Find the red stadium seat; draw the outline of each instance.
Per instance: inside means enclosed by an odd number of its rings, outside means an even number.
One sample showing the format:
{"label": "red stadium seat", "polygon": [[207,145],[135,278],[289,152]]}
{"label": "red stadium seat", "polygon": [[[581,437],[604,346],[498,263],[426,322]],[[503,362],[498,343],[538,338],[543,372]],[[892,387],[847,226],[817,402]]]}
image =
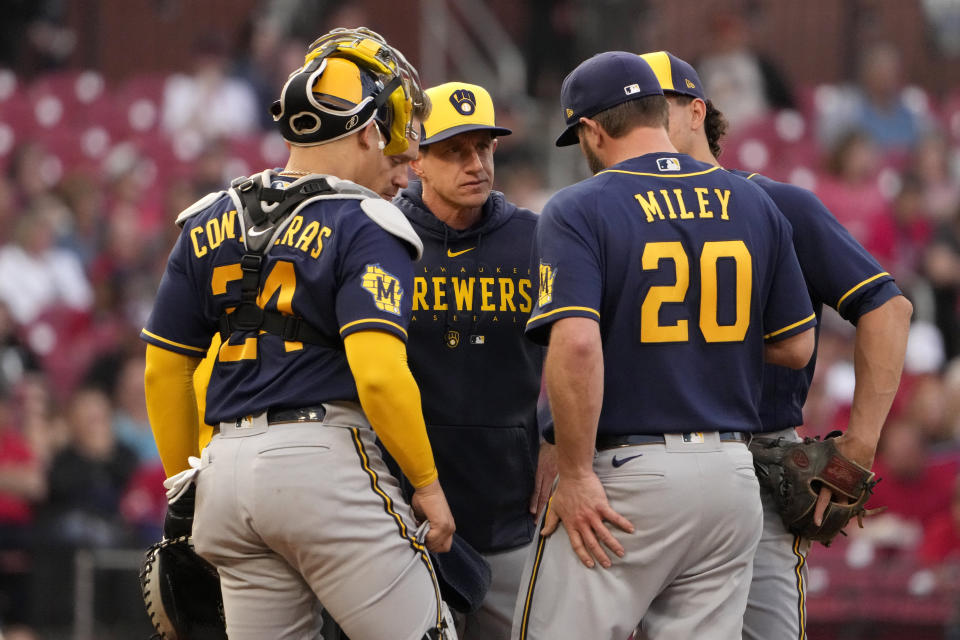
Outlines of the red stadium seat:
{"label": "red stadium seat", "polygon": [[110,102],[103,76],[97,72],[72,70],[43,75],[39,77],[31,83],[28,92],[36,111],[37,120],[43,127],[50,128],[61,125],[81,127],[97,121],[99,112]]}
{"label": "red stadium seat", "polygon": [[228,141],[231,166],[227,171],[228,175],[250,175],[268,167],[262,155],[262,136],[250,136],[241,138],[234,138]]}
{"label": "red stadium seat", "polygon": [[163,99],[163,90],[166,80],[166,76],[159,74],[141,74],[128,79],[114,95],[114,107],[117,119],[114,124],[126,132],[134,134],[142,134],[157,131],[160,126],[160,118]]}
{"label": "red stadium seat", "polygon": [[23,93],[23,89],[22,82],[11,69],[0,68],[0,108],[7,101]]}

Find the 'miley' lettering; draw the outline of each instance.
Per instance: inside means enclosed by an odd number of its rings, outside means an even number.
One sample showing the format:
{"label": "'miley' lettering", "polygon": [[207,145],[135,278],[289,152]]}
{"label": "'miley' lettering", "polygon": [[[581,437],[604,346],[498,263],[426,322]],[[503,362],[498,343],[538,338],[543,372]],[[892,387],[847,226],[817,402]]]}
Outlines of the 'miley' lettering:
{"label": "'miley' lettering", "polygon": [[672,219],[690,220],[697,219],[715,219],[714,210],[718,204],[720,209],[719,219],[725,221],[730,219],[728,213],[731,193],[729,189],[694,187],[696,205],[688,210],[688,201],[684,199],[683,189],[678,188],[670,190],[664,189],[647,191],[646,194],[638,193],[633,196],[645,214],[647,223],[663,220]]}

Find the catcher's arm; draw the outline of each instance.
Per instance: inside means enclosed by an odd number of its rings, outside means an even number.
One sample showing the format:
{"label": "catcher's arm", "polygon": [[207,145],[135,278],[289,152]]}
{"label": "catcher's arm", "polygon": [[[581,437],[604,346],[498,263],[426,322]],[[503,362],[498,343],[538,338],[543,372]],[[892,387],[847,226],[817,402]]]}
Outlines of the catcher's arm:
{"label": "catcher's arm", "polygon": [[405,343],[394,335],[376,330],[363,330],[349,335],[343,340],[348,363],[355,380],[361,405],[375,432],[415,489],[410,503],[416,514],[431,523],[425,541],[428,549],[435,552],[444,552],[450,550],[455,524],[439,480],[422,412],[419,389],[408,367]]}
{"label": "catcher's arm", "polygon": [[[871,469],[882,428],[899,386],[913,306],[904,296],[894,296],[879,307],[861,316],[857,324],[854,355],[855,387],[849,424],[845,434],[835,439],[837,451],[865,468]],[[825,510],[832,496],[831,490],[825,486],[820,492],[813,519],[820,525]]]}
{"label": "catcher's arm", "polygon": [[183,355],[148,344],[146,352],[145,388],[148,416],[164,469],[168,477],[188,468],[188,456],[198,456],[198,429],[199,419],[193,383],[193,374],[200,362],[200,358]]}

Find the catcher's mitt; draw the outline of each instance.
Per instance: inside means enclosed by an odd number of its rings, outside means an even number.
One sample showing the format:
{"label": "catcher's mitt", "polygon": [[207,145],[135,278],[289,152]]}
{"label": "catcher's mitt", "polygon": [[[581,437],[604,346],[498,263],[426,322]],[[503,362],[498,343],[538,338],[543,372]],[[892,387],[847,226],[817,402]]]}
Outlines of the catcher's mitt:
{"label": "catcher's mitt", "polygon": [[[833,432],[824,439],[805,438],[802,442],[791,442],[785,439],[753,438],[750,446],[759,483],[772,493],[775,506],[790,533],[828,545],[844,528],[854,516],[862,529],[862,516],[876,512],[865,509],[865,504],[872,494],[873,488],[879,480],[874,473],[840,454],[833,439],[839,432]],[[820,489],[824,486],[829,487],[834,494],[826,509],[820,527],[814,523],[814,511]]]}
{"label": "catcher's mitt", "polygon": [[215,568],[193,551],[191,538],[185,535],[179,537],[166,539],[152,546],[147,552],[139,575],[142,592],[147,612],[157,633],[154,637],[160,640],[227,640],[219,577]]}

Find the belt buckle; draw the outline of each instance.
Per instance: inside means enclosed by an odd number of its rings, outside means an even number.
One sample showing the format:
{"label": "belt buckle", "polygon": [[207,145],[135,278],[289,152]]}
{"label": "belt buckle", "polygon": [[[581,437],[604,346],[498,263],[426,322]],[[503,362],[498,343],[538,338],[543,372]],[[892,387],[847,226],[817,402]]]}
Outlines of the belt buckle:
{"label": "belt buckle", "polygon": [[323,407],[311,407],[304,410],[298,420],[300,422],[322,422],[325,417],[325,411]]}
{"label": "belt buckle", "polygon": [[681,434],[682,441],[687,444],[701,444],[705,442],[703,432],[687,432]]}

